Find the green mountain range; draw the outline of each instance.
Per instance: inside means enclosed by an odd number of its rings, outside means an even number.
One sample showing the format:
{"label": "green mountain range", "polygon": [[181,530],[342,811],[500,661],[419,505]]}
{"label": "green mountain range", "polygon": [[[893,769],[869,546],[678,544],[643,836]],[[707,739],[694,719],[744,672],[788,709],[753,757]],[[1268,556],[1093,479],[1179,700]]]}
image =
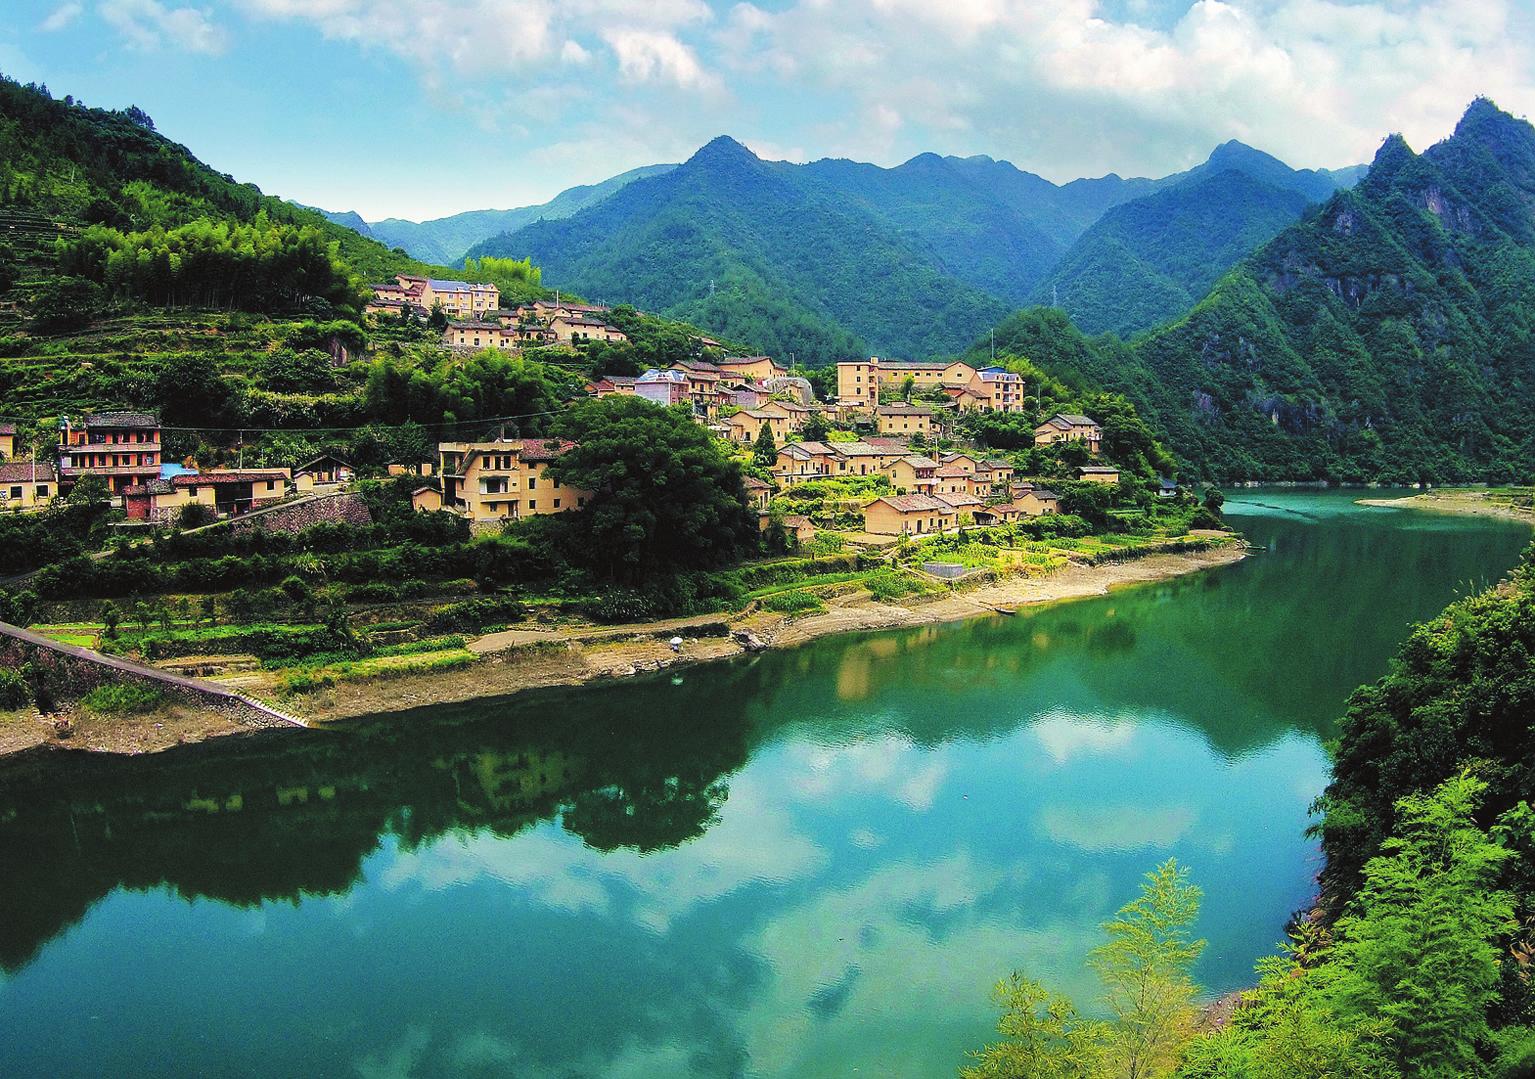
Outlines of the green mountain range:
{"label": "green mountain range", "polygon": [[[1267,154],[1230,142],[1194,170],[1155,180],[1110,176],[1058,185],[989,157],[954,158],[924,153],[893,169],[833,158],[804,165],[762,161],[736,141],[722,136],[677,168],[629,184],[563,220],[545,220],[483,241],[469,253],[531,258],[544,269],[544,283],[673,315],[816,364],[862,352],[923,356],[953,352],[1007,310],[1064,288],[1077,314],[1094,315],[1125,334],[1182,312],[1227,268],[1299,215],[1304,207],[1348,182],[1351,174],[1292,170]],[[1163,221],[1169,205],[1181,208],[1169,225]]]}
{"label": "green mountain range", "polygon": [[1125,338],[1179,316],[1201,298],[1227,270],[1301,216],[1307,206],[1356,181],[1364,168],[1331,171],[1293,170],[1274,157],[1234,141],[1219,146],[1206,163],[1153,192],[1110,208],[1075,241],[1029,298],[1031,303],[1061,307],[1087,333],[1111,331]]}
{"label": "green mountain range", "polygon": [[1125,392],[1195,468],[1218,479],[1304,479],[1430,481],[1529,479],[1535,459],[1535,129],[1481,98],[1470,106],[1451,137],[1417,155],[1399,135],[1385,141],[1364,179],[1286,228],[1229,273],[1184,317],[1126,345],[1112,338],[1087,339],[1058,312],[1036,309],[1020,313],[997,328],[997,348],[1029,357],[1046,368]]}
{"label": "green mountain range", "polygon": [[392,247],[401,248],[415,258],[446,266],[461,265],[468,250],[484,238],[517,229],[538,220],[565,218],[604,199],[634,180],[663,173],[675,167],[667,163],[634,169],[595,184],[569,188],[546,203],[504,210],[474,210],[421,222],[391,218],[369,223],[354,212],[325,212],[328,218]]}

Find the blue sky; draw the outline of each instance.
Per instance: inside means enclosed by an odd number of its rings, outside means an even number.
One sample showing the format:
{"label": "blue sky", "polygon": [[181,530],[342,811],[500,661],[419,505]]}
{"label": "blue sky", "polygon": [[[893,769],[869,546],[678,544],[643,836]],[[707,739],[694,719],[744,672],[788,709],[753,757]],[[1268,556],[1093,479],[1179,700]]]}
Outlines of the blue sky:
{"label": "blue sky", "polygon": [[1399,130],[1419,149],[1446,134],[1471,98],[1482,92],[1519,116],[1535,112],[1535,4],[1527,0],[732,0],[421,0],[397,6],[373,0],[6,0],[0,35],[0,72],[109,108],[137,104],[207,163],[274,194],[366,216],[423,218],[475,208],[526,205],[641,164],[681,160],[714,135],[731,133],[765,157],[799,160],[833,156],[893,165],[920,152],[993,155],[1060,182],[1084,174],[1160,175],[1194,164],[1225,138],[1240,138],[1300,166],[1337,166],[1368,159],[1385,133]]}

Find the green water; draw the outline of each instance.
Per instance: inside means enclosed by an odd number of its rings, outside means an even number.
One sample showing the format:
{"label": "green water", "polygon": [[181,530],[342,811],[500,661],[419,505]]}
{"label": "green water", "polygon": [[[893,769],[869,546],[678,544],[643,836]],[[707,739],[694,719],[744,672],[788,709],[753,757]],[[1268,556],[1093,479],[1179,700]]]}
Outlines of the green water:
{"label": "green water", "polygon": [[1353,508],[1348,495],[1261,494],[1228,505],[1234,520],[1265,551],[1236,566],[1088,601],[941,627],[830,639],[791,651],[640,681],[413,712],[336,731],[277,734],[126,760],[59,760],[0,772],[0,1076],[947,1076],[990,1031],[988,985],[1015,967],[1087,996],[1081,961],[1103,919],[1133,894],[1141,872],[1174,854],[1208,891],[1199,931],[1211,942],[1197,973],[1213,993],[1239,985],[1311,893],[1318,854],[1302,832],[1328,769],[1321,745],[1352,686],[1380,675],[1409,623],[1504,573],[1529,535],[1512,524]]}

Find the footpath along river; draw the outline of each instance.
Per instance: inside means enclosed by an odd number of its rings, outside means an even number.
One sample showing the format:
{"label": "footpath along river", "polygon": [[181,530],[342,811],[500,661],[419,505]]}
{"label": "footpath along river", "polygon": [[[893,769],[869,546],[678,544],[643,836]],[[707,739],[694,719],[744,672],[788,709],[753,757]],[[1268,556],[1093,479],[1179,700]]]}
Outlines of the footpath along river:
{"label": "footpath along river", "polygon": [[1526,525],[1353,505],[1354,493],[1254,492],[1233,496],[1227,513],[1261,550],[1238,565],[1003,617],[817,640],[803,647],[645,678],[416,711],[327,729],[222,740],[136,759],[55,755],[0,771],[0,1076],[948,1076],[992,1031],[989,985],[1016,967],[1086,1000],[1093,990],[1081,960],[1147,869],[1175,855],[1207,891],[1199,931],[1210,943],[1196,973],[1212,994],[1242,985],[1311,893],[1319,856],[1302,832],[1328,773],[1324,744],[1351,688],[1381,675],[1410,623],[1507,572],[1530,537]]}

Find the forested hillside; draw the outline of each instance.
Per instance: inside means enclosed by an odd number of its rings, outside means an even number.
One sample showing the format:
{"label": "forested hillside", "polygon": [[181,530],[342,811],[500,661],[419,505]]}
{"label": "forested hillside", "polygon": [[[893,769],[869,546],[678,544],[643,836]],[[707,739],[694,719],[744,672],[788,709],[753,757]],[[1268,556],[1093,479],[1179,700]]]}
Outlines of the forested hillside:
{"label": "forested hillside", "polygon": [[530,255],[544,269],[546,283],[577,289],[599,300],[628,300],[643,308],[677,316],[735,337],[750,337],[779,355],[826,359],[891,348],[927,353],[969,338],[1006,309],[1006,304],[935,269],[892,227],[804,189],[781,167],[762,162],[737,142],[721,137],[672,172],[631,183],[610,198],[565,221],[544,221],[476,248],[473,253]]}
{"label": "forested hillside", "polygon": [[[1046,289],[1045,278],[1065,259],[1073,275],[1068,295],[1082,295],[1081,311],[1134,312],[1137,327],[1182,313],[1219,273],[1298,215],[1305,200],[1333,190],[1348,175],[1294,170],[1262,153],[1231,142],[1194,170],[1154,180],[1105,177],[1059,185],[988,157],[955,158],[924,153],[892,169],[834,158],[803,165],[761,161],[739,144],[722,137],[668,175],[631,186],[561,223],[548,221],[486,240],[471,252],[532,258],[549,272],[548,283],[671,313],[724,332],[750,336],[809,362],[831,362],[858,350],[913,357],[953,351],[983,329],[985,312],[1016,306]],[[1137,199],[1180,189],[1179,219],[1166,230],[1148,225],[1167,210],[1158,203],[1133,212]],[[1080,236],[1115,206],[1129,214],[1080,254]],[[1235,191],[1217,176],[1232,169],[1257,177],[1258,188]]]}
{"label": "forested hillside", "polygon": [[1448,139],[1419,156],[1395,135],[1382,146],[1366,178],[1283,232],[1227,275],[1187,316],[1126,347],[1101,339],[1091,342],[1044,312],[1024,312],[997,328],[997,347],[1021,351],[1049,368],[1059,361],[1086,378],[1129,394],[1193,466],[1218,479],[1317,479],[1438,482],[1527,476],[1535,466],[1535,339],[1535,128],[1478,99]]}
{"label": "forested hillside", "polygon": [[1032,303],[1060,307],[1086,333],[1113,332],[1126,339],[1138,332],[1180,316],[1202,297],[1225,271],[1300,217],[1308,203],[1304,195],[1262,182],[1234,169],[1183,183],[1110,209],[1082,236],[1034,293]]}

